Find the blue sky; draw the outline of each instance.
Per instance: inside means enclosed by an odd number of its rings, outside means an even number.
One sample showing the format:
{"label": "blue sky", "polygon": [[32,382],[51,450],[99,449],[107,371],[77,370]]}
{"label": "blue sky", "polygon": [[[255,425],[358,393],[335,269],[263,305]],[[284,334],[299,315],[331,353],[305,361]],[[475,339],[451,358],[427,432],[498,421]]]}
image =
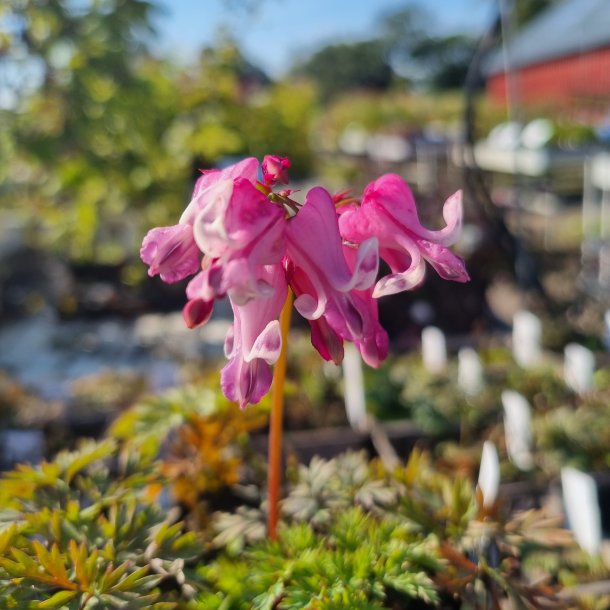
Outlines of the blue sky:
{"label": "blue sky", "polygon": [[291,64],[296,57],[304,57],[324,44],[339,40],[364,39],[374,34],[374,27],[380,15],[413,4],[426,7],[434,19],[430,29],[443,33],[465,32],[481,33],[491,20],[497,0],[159,0],[166,8],[166,12],[158,17],[156,23],[162,40],[163,50],[182,60],[192,59],[199,48],[213,43],[220,27],[224,27],[237,40],[248,58],[273,76],[280,76]]}

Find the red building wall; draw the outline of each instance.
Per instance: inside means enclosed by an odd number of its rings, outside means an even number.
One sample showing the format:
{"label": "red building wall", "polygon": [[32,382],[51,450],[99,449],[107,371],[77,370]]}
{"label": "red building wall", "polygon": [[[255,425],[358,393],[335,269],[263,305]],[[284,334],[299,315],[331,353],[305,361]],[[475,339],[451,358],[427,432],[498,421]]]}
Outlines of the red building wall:
{"label": "red building wall", "polygon": [[[576,100],[594,99],[607,101],[607,107],[610,107],[610,46],[606,48],[591,50],[581,54],[566,57],[516,69],[514,73],[514,86],[517,102],[527,104],[568,104]],[[487,91],[491,99],[498,103],[505,103],[507,87],[504,72],[490,76],[487,82]]]}

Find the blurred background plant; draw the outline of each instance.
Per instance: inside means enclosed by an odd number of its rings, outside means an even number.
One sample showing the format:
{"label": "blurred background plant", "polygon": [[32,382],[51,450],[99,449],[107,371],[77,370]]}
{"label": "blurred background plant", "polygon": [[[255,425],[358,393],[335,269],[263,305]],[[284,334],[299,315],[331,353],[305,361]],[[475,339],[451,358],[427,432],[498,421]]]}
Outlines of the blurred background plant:
{"label": "blurred background plant", "polygon": [[[286,77],[274,80],[245,58],[236,41],[224,30],[219,33],[213,45],[202,48],[196,61],[186,65],[159,53],[155,29],[167,8],[154,0],[108,0],[92,2],[9,0],[0,9],[0,64],[2,72],[0,115],[0,206],[20,228],[26,242],[55,250],[70,260],[117,264],[131,258],[146,227],[165,224],[183,208],[198,168],[210,168],[227,157],[273,153],[291,155],[293,179],[310,177],[328,164],[315,162],[320,147],[333,149],[345,128],[351,125],[370,131],[413,133],[430,124],[438,130],[454,132],[463,112],[460,97],[453,92],[461,86],[475,44],[473,37],[437,34],[424,8],[407,7],[380,17],[368,41],[329,45],[294,63]],[[503,109],[482,100],[479,121],[483,131],[502,118]],[[135,282],[139,274],[130,267],[122,279]],[[556,133],[559,140],[570,131],[567,125]]]}

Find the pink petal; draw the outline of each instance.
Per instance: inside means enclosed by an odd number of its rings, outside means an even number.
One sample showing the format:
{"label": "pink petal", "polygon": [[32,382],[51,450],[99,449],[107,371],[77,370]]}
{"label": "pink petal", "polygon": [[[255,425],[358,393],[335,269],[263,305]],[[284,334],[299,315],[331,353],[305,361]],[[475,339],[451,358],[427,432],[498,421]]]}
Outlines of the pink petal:
{"label": "pink petal", "polygon": [[362,202],[363,209],[371,206],[380,208],[405,229],[411,232],[416,236],[447,246],[453,244],[458,239],[462,224],[462,192],[458,191],[445,202],[443,209],[443,216],[447,224],[442,230],[429,230],[423,227],[420,223],[414,198],[410,188],[403,178],[395,174],[386,174],[369,185],[364,192]]}
{"label": "pink petal", "polygon": [[261,279],[274,288],[270,297],[252,299],[241,305],[231,302],[234,314],[234,323],[232,332],[225,342],[225,351],[230,359],[229,363],[223,368],[221,375],[221,383],[223,391],[228,398],[239,403],[242,408],[248,404],[258,402],[269,389],[272,378],[270,366],[280,355],[282,339],[278,319],[286,298],[287,286],[283,268],[279,265],[263,267]]}
{"label": "pink petal", "polygon": [[319,318],[325,312],[330,293],[335,292],[347,292],[356,286],[364,288],[373,284],[376,275],[378,262],[376,239],[366,243],[353,272],[348,267],[343,254],[342,244],[336,212],[330,195],[323,188],[315,187],[307,193],[305,203],[297,215],[287,222],[286,234],[287,240],[287,255],[297,268],[301,268],[309,279],[310,290],[298,296],[294,303],[300,314],[310,320]]}
{"label": "pink petal", "polygon": [[216,298],[224,297],[224,293],[222,287],[223,271],[222,267],[214,263],[196,274],[187,285],[186,290],[187,299],[200,299],[210,301]]}
{"label": "pink petal", "polygon": [[257,159],[253,157],[249,157],[237,163],[220,170],[219,169],[203,170],[202,175],[197,181],[194,189],[193,198],[216,182],[220,180],[239,178],[243,178],[255,184],[257,179],[259,164]]}
{"label": "pink petal", "polygon": [[357,253],[357,258],[353,269],[352,280],[348,285],[348,289],[364,290],[373,285],[377,276],[379,267],[378,241],[376,237],[371,237],[360,244]]}
{"label": "pink petal", "polygon": [[443,215],[447,224],[442,230],[432,231],[421,226],[411,189],[401,177],[393,174],[386,174],[366,187],[360,207],[353,205],[342,207],[339,219],[339,228],[344,239],[354,243],[360,243],[372,234],[379,239],[380,256],[390,265],[392,273],[380,279],[377,283],[373,294],[375,298],[415,288],[423,281],[425,273],[423,259],[428,260],[442,278],[465,283],[469,278],[462,260],[445,247],[454,242],[458,237],[462,221],[462,199],[460,190],[447,200],[443,208]]}
{"label": "pink petal", "polygon": [[183,317],[188,328],[192,329],[203,325],[208,322],[213,312],[214,301],[205,301],[202,299],[192,299],[194,300],[189,300],[183,309]]}
{"label": "pink petal", "polygon": [[144,238],[140,252],[142,261],[150,266],[148,273],[151,277],[159,274],[162,280],[169,283],[178,281],[197,271],[199,267],[200,252],[193,238],[192,228],[188,225],[180,224],[174,226],[164,227],[158,227],[150,230]]}
{"label": "pink petal", "polygon": [[[373,296],[375,290],[371,287],[362,291],[353,290],[351,296],[354,306],[358,311],[362,321],[362,330],[360,334],[350,337],[359,350],[364,360],[369,366],[376,367],[387,357],[389,349],[389,338],[386,331],[379,322],[377,301]],[[350,267],[356,265],[357,255],[352,247],[344,246],[345,257]]]}
{"label": "pink petal", "polygon": [[244,361],[249,362],[257,358],[264,360],[269,364],[275,363],[279,357],[282,345],[282,340],[280,324],[278,320],[271,320],[257,337],[249,353],[244,356]]}
{"label": "pink petal", "polygon": [[428,260],[440,276],[445,279],[463,283],[468,282],[470,278],[465,266],[463,259],[456,255],[447,248],[441,245],[425,240],[421,239],[417,241],[417,245],[425,259]]}
{"label": "pink petal", "polygon": [[269,296],[273,291],[260,276],[262,266],[277,264],[282,260],[285,250],[284,230],[286,222],[283,209],[272,203],[246,180],[238,178],[225,189],[226,182],[216,184],[226,190],[218,191],[219,198],[210,201],[210,205],[198,213],[193,229],[195,239],[201,248],[214,262],[208,271],[204,270],[187,289],[190,298],[197,296],[206,300],[228,294],[233,302],[242,305],[252,298]]}
{"label": "pink petal", "polygon": [[222,256],[232,244],[227,231],[226,222],[226,214],[234,193],[234,180],[224,180],[214,183],[205,193],[204,204],[188,213],[188,207],[182,217],[181,222],[188,218],[189,223],[193,225],[193,232],[194,238],[201,251],[205,254],[216,258]]}
{"label": "pink petal", "polygon": [[309,323],[311,327],[311,342],[314,347],[325,361],[332,361],[337,365],[342,363],[344,355],[343,340],[341,336],[333,330],[324,317],[314,320],[310,320]]}
{"label": "pink petal", "polygon": [[406,236],[402,235],[397,238],[403,250],[389,249],[381,249],[381,255],[393,272],[379,279],[373,292],[374,299],[412,289],[420,285],[425,276],[426,268],[420,251],[415,242]]}
{"label": "pink petal", "polygon": [[278,183],[283,184],[288,184],[289,180],[288,175],[288,170],[291,165],[290,161],[288,158],[275,155],[266,155],[263,160],[261,168],[265,184],[270,186]]}
{"label": "pink petal", "polygon": [[251,404],[257,404],[269,390],[273,379],[271,368],[264,360],[256,359],[249,363],[237,358],[230,361],[221,371],[221,388],[226,397],[238,403],[242,409]]}
{"label": "pink petal", "polygon": [[256,184],[259,164],[256,158],[248,158],[238,163],[221,170],[206,170],[198,180],[195,186],[192,198],[190,202],[180,218],[180,223],[192,224],[199,213],[203,210],[213,207],[217,207],[213,200],[217,196],[218,188],[218,184],[223,182],[232,184],[237,179],[243,179],[254,185]]}

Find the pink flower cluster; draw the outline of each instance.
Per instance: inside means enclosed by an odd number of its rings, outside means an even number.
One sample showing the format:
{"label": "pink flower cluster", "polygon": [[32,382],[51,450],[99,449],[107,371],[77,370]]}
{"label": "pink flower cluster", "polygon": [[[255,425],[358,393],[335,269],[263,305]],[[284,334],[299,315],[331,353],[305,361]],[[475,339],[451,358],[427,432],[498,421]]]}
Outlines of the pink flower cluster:
{"label": "pink flower cluster", "polygon": [[[251,157],[225,169],[205,171],[195,185],[192,198],[176,226],[154,228],[145,236],[140,253],[152,276],[159,275],[164,282],[174,282],[193,275],[186,289],[187,301],[182,314],[191,329],[209,321],[216,298],[229,297],[235,320],[224,344],[228,363],[220,373],[223,393],[243,407],[259,401],[269,390],[272,379],[271,365],[279,358],[282,342],[279,318],[289,288],[295,293],[294,307],[310,323],[312,343],[324,359],[340,363],[343,357],[343,341],[353,341],[368,364],[376,367],[388,354],[388,335],[378,321],[376,298],[416,287],[424,278],[426,259],[442,277],[463,283],[469,279],[463,261],[446,248],[457,240],[463,218],[460,191],[446,201],[443,214],[447,226],[437,231],[426,230],[419,221],[414,199],[406,182],[397,175],[387,174],[367,186],[360,202],[344,204],[343,193],[333,198],[323,187],[311,188],[301,206],[290,198],[291,190],[272,191],[274,185],[288,182],[289,159],[267,155],[261,165],[262,181],[258,181],[259,162]],[[388,276],[377,279],[380,256],[392,270]]]}

